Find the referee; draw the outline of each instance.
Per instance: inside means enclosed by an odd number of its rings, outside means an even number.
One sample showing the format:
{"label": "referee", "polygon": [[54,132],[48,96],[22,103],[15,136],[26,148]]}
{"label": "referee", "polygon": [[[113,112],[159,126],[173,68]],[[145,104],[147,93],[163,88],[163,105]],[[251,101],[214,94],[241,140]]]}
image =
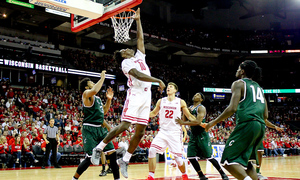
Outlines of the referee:
{"label": "referee", "polygon": [[55,125],[54,127],[54,122],[55,122],[53,118],[52,117],[49,121],[49,125],[44,129],[44,132],[43,137],[46,142],[46,153],[44,157],[44,161],[42,167],[42,169],[45,169],[45,165],[47,165],[48,160],[51,149],[52,150],[52,154],[53,162],[55,168],[60,168],[62,167],[58,165],[56,156],[57,154],[57,146],[59,143],[58,129]]}

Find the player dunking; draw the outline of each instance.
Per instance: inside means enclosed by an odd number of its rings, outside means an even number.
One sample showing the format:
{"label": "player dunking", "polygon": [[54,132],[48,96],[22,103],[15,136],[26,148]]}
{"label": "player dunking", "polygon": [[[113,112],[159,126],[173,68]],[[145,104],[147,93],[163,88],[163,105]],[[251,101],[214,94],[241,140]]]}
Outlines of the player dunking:
{"label": "player dunking", "polygon": [[190,122],[185,120],[185,116],[183,116],[183,121],[179,118],[176,119],[177,122],[182,125],[190,125],[191,127],[191,131],[190,140],[188,144],[188,147],[187,156],[189,160],[198,174],[200,180],[205,180],[207,179],[203,173],[197,160],[198,158],[202,157],[209,160],[213,165],[219,172],[221,175],[222,179],[227,180],[229,179],[220,166],[217,160],[212,157],[212,147],[210,138],[208,134],[203,127],[202,127],[198,124],[205,123],[206,111],[206,109],[202,104],[203,101],[204,103],[205,97],[203,94],[199,92],[194,95],[192,101],[193,99],[193,105],[189,108],[191,112],[195,117],[196,115],[196,121],[190,121]]}
{"label": "player dunking", "polygon": [[[87,154],[86,158],[80,163],[73,177],[73,180],[77,180],[86,169],[90,166],[91,162],[91,157],[93,148],[107,135],[107,131],[103,128],[105,127],[110,131],[110,127],[104,119],[104,115],[108,112],[111,104],[111,100],[114,94],[112,88],[108,88],[106,95],[107,99],[106,103],[103,107],[103,105],[100,98],[96,95],[101,88],[105,79],[105,72],[107,71],[102,71],[101,75],[101,79],[95,84],[88,78],[84,78],[80,83],[80,88],[84,91],[82,96],[84,117],[82,129],[82,133],[83,139],[84,149]],[[117,180],[120,178],[119,172],[119,168],[116,162],[116,153],[113,144],[109,143],[104,150],[107,154],[108,159],[111,161],[111,165],[113,173],[114,179]]]}
{"label": "player dunking", "polygon": [[247,60],[241,63],[236,73],[236,77],[240,79],[232,83],[231,91],[232,89],[232,97],[229,105],[223,112],[223,113],[214,120],[210,122],[206,125],[206,132],[215,125],[236,113],[236,126],[226,143],[221,162],[225,169],[229,171],[233,176],[240,180],[258,180],[257,174],[252,164],[248,159],[257,159],[257,150],[264,137],[265,131],[265,122],[268,117],[268,112],[267,103],[264,96],[263,90],[255,80],[259,80],[261,77],[261,70],[253,60]]}
{"label": "player dunking", "polygon": [[181,125],[176,123],[175,120],[176,118],[181,117],[181,110],[186,117],[193,122],[197,119],[188,111],[185,101],[179,98],[175,97],[175,93],[178,91],[178,87],[175,83],[169,82],[167,88],[167,97],[159,99],[154,110],[150,113],[150,117],[155,117],[159,112],[159,118],[160,130],[156,136],[151,144],[149,151],[148,161],[149,167],[149,173],[148,180],[154,180],[154,176],[156,165],[156,153],[163,154],[166,148],[169,147],[169,151],[175,156],[175,160],[178,165],[178,167],[182,173],[182,179],[187,180],[188,178],[186,172],[185,165],[182,159],[182,152],[183,148],[182,137],[182,129]]}
{"label": "player dunking", "polygon": [[145,132],[149,117],[151,102],[151,82],[158,82],[162,91],[165,87],[165,84],[159,79],[152,77],[151,76],[149,68],[145,60],[145,51],[143,33],[140,17],[140,9],[137,9],[135,18],[137,25],[137,51],[134,55],[134,50],[130,49],[125,49],[115,52],[114,59],[119,63],[121,63],[122,70],[125,75],[128,79],[127,85],[130,87],[127,91],[127,95],[122,114],[121,119],[121,123],[111,131],[108,134],[100,144],[93,150],[92,161],[93,164],[99,164],[100,154],[106,145],[115,137],[124,131],[128,129],[131,124],[136,124],[135,129],[135,133],[130,142],[129,147],[123,158],[117,160],[121,170],[122,175],[126,178],[128,178],[127,167],[132,154],[138,145]]}

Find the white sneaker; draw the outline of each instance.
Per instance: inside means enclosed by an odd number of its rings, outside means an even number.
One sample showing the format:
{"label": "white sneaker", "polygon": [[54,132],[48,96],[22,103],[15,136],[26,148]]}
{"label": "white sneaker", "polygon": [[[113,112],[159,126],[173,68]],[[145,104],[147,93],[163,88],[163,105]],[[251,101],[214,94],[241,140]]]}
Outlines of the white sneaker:
{"label": "white sneaker", "polygon": [[97,148],[94,148],[92,152],[91,163],[94,165],[99,165],[101,154],[102,150]]}
{"label": "white sneaker", "polygon": [[258,180],[265,180],[269,178],[263,176],[263,175],[260,174],[262,173],[257,173],[258,177]]}
{"label": "white sneaker", "polygon": [[121,157],[120,159],[117,160],[117,164],[119,165],[121,173],[125,178],[128,178],[128,174],[127,169],[129,163],[124,161]]}

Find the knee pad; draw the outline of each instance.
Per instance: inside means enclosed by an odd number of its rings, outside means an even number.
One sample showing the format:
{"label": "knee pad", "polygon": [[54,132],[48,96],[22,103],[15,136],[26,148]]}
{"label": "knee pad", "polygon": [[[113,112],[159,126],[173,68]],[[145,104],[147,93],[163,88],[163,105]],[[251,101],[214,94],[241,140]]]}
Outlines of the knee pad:
{"label": "knee pad", "polygon": [[155,158],[156,156],[156,149],[151,147],[150,146],[148,158]]}
{"label": "knee pad", "polygon": [[183,165],[183,161],[181,157],[176,157],[175,160],[178,166],[182,166]]}

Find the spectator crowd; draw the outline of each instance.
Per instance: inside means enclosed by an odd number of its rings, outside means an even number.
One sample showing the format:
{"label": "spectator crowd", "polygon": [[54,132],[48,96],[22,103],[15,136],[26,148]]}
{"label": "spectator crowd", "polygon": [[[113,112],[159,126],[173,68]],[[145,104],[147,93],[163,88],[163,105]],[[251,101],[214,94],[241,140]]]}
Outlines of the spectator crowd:
{"label": "spectator crowd", "polygon": [[[36,145],[45,148],[45,142],[43,139],[43,130],[47,127],[49,119],[55,119],[55,125],[59,128],[60,147],[68,146],[83,145],[82,140],[81,127],[84,114],[81,99],[81,92],[77,89],[68,90],[60,87],[44,87],[40,86],[34,87],[25,87],[21,89],[12,88],[8,81],[2,81],[0,87],[2,90],[0,106],[0,151],[2,162],[5,166],[12,167],[15,165],[24,165],[26,161],[28,166],[33,166],[38,162],[31,146]],[[270,119],[272,119],[273,123],[285,129],[284,133],[271,129],[267,129],[264,142],[265,152],[266,156],[275,155],[283,155],[283,153],[290,155],[299,154],[300,143],[300,132],[291,130],[289,126],[285,123],[293,118],[300,118],[298,114],[299,110],[299,106],[292,106],[283,111],[273,106],[270,110]],[[148,150],[153,139],[159,130],[159,116],[148,120],[149,121],[144,138],[142,139],[136,152],[143,155],[138,160],[147,161]],[[233,116],[219,124],[209,132],[212,143],[219,144],[225,144],[235,125],[235,117]],[[125,98],[125,91],[115,93],[111,106],[105,118],[112,128],[116,127],[120,122],[120,116]],[[122,156],[127,149],[132,136],[135,130],[133,125],[113,141],[119,156]],[[209,121],[217,117],[226,106],[218,105],[208,105],[207,121]],[[161,96],[154,88],[152,107]],[[187,125],[187,138],[184,143],[189,142],[190,128]],[[98,94],[103,101],[106,101],[104,93]],[[26,159],[22,161],[21,157]]]}

